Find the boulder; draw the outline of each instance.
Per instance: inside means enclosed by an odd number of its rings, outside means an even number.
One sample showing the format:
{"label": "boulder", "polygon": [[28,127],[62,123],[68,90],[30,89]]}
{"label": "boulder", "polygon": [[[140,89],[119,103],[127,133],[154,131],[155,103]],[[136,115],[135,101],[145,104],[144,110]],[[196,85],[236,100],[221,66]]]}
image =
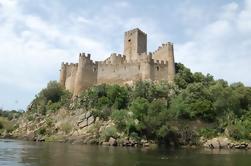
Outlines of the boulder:
{"label": "boulder", "polygon": [[78,124],[79,128],[81,128],[81,129],[87,126],[88,126],[88,122],[86,118],[85,120]]}
{"label": "boulder", "polygon": [[247,149],[248,148],[248,144],[246,143],[237,143],[232,146],[236,149]]}
{"label": "boulder", "polygon": [[93,122],[94,124],[95,118],[92,116],[90,116],[87,120],[88,125],[92,124]]}
{"label": "boulder", "polygon": [[203,146],[208,148],[215,149],[220,149],[229,148],[229,147],[231,143],[231,142],[228,138],[224,137],[217,137],[206,141]]}
{"label": "boulder", "polygon": [[117,142],[115,138],[111,137],[110,136],[108,143],[109,141],[109,145],[112,146],[117,146]]}
{"label": "boulder", "polygon": [[111,145],[108,143],[110,142],[102,142],[102,145],[107,146]]}
{"label": "boulder", "polygon": [[85,116],[85,114],[81,114],[79,117],[79,119],[77,123],[80,123],[86,119]]}
{"label": "boulder", "polygon": [[91,116],[91,112],[89,111],[85,113],[85,118],[87,119]]}

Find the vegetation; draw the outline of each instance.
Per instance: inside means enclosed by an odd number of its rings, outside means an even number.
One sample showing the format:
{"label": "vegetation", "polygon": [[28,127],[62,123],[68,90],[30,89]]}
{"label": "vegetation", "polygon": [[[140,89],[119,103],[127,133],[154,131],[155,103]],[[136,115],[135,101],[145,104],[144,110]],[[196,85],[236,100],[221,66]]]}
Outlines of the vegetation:
{"label": "vegetation", "polygon": [[[138,81],[132,86],[107,85],[105,84],[94,86],[83,92],[74,102],[74,109],[81,108],[92,112],[94,116],[106,121],[111,119],[116,126],[105,129],[100,136],[107,140],[109,136],[119,137],[118,133],[124,133],[125,136],[135,138],[145,138],[168,144],[196,144],[199,137],[204,137],[209,138],[220,135],[225,135],[237,140],[251,140],[251,88],[245,86],[241,83],[236,83],[229,85],[225,80],[214,80],[213,76],[200,73],[193,73],[182,64],[176,64],[176,68],[177,72],[174,83],[170,83],[163,81],[158,83],[147,81]],[[50,111],[54,112],[63,107],[69,108],[71,102],[73,103],[71,94],[63,89],[59,84],[54,81],[48,84],[47,87],[40,92],[33,101],[29,111],[45,115]],[[62,127],[65,133],[70,132],[71,128],[67,123]]]}
{"label": "vegetation", "polygon": [[70,104],[72,95],[71,94],[71,93],[63,89],[57,82],[58,81],[50,81],[45,89],[42,89],[35,97],[28,109],[28,111],[34,114],[35,112],[44,115],[46,115],[47,112],[56,112],[59,108],[63,107],[63,106],[68,108]]}
{"label": "vegetation", "polygon": [[0,136],[13,131],[14,129],[18,127],[19,126],[15,125],[15,122],[13,122],[22,115],[22,112],[20,111],[14,111],[16,110],[8,111],[0,109]]}

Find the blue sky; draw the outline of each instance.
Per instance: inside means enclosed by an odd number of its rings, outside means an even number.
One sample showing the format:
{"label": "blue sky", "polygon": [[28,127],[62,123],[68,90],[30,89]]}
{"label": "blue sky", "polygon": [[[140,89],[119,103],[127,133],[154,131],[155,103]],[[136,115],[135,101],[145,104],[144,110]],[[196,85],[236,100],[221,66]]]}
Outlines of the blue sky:
{"label": "blue sky", "polygon": [[143,0],[133,0],[129,1],[109,0],[105,1],[79,0],[0,0],[0,108],[7,109],[25,109],[37,93],[51,80],[58,80],[61,61],[72,62],[77,62],[79,52],[84,52],[91,53],[94,60],[102,60],[113,52],[122,53],[123,47],[123,38],[124,32],[133,28],[137,27],[148,34],[148,51],[154,51],[160,44],[170,41],[174,43],[175,55],[176,61],[184,64],[193,71],[199,71],[205,73],[211,73],[217,79],[221,78],[225,79],[231,83],[241,81],[246,85],[251,86],[251,69],[250,65],[251,61],[251,0],[236,1],[222,0],[186,0],[182,1],[172,0],[161,0],[157,1]]}

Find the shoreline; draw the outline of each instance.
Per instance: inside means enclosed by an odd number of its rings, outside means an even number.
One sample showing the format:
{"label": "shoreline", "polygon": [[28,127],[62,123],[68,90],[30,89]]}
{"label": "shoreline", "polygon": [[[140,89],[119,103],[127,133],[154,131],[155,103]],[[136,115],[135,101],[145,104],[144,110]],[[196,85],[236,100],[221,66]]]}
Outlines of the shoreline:
{"label": "shoreline", "polygon": [[[209,146],[201,145],[176,145],[178,146],[170,145],[168,146],[164,144],[150,143],[149,143],[146,145],[141,144],[137,144],[133,146],[129,145],[131,146],[120,144],[113,144],[113,145],[106,143],[85,143],[75,140],[70,140],[64,139],[66,140],[51,141],[47,141],[43,140],[39,141],[40,140],[29,139],[26,137],[18,137],[12,136],[8,135],[10,136],[0,136],[0,139],[5,140],[15,140],[32,142],[49,143],[58,143],[76,145],[91,145],[105,147],[115,147],[134,148],[147,148],[152,149],[163,148],[163,147],[167,149],[196,149],[215,150],[226,150],[230,151],[239,150],[243,151],[243,150],[247,151],[251,150],[251,143],[239,142],[234,143],[223,146],[219,145],[218,147],[211,144]],[[215,139],[217,138],[212,138]]]}

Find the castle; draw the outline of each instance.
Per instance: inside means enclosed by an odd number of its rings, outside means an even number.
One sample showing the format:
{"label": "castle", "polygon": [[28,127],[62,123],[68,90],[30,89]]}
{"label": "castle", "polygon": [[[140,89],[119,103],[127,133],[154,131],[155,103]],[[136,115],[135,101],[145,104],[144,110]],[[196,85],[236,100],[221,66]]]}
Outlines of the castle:
{"label": "castle", "polygon": [[152,53],[150,51],[147,55],[147,34],[137,28],[132,30],[125,32],[124,39],[124,51],[123,55],[119,54],[113,53],[108,58],[103,61],[93,61],[90,54],[80,53],[79,58],[79,63],[74,64],[62,63],[60,73],[60,83],[63,87],[71,92],[75,95],[77,95],[82,91],[93,85],[105,83],[110,84],[129,84],[135,81],[140,80],[148,80],[157,81],[162,80],[173,81],[175,74],[175,66],[174,57],[173,44],[169,42],[160,46],[157,50]]}

